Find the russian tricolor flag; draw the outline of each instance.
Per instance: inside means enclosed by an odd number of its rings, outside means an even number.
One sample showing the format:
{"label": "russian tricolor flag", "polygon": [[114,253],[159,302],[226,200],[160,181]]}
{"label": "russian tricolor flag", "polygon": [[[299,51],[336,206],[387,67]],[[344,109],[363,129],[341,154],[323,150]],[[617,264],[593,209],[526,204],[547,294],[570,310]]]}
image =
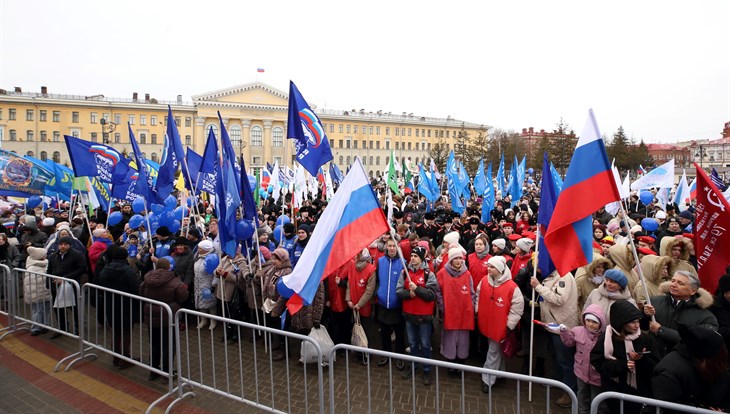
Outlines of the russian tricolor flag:
{"label": "russian tricolor flag", "polygon": [[558,272],[563,275],[590,262],[592,258],[592,214],[601,207],[620,199],[619,193],[599,130],[592,110],[590,110],[586,125],[581,135],[567,171],[563,187],[558,199],[545,236],[545,243]]}
{"label": "russian tricolor flag", "polygon": [[356,159],[347,175],[322,215],[304,251],[292,273],[282,277],[283,283],[295,292],[286,305],[292,315],[303,306],[311,304],[321,280],[348,261],[379,236],[388,231],[388,225],[382,209],[374,193],[360,160]]}

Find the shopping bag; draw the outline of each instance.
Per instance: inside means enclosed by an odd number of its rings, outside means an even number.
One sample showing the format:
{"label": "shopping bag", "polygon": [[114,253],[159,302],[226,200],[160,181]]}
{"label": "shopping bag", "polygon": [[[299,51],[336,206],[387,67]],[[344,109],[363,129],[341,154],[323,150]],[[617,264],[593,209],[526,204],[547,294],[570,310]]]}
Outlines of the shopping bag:
{"label": "shopping bag", "polygon": [[54,303],[53,308],[62,308],[76,306],[76,300],[73,287],[71,284],[65,281],[61,281],[63,282],[58,286],[57,290],[57,294]]}
{"label": "shopping bag", "polygon": [[353,310],[355,322],[353,326],[351,340],[351,345],[364,348],[368,348],[368,340],[363,327],[361,324],[359,312],[355,310]]}
{"label": "shopping bag", "polygon": [[[331,361],[328,360],[330,352],[334,346],[333,342],[324,326],[320,326],[319,328],[312,328],[308,336],[318,344],[321,350],[323,364],[327,364]],[[317,351],[313,345],[308,341],[302,341],[300,352],[300,362],[305,363],[318,363],[318,356]],[[333,356],[333,363],[336,358]]]}
{"label": "shopping bag", "polygon": [[510,330],[507,335],[500,343],[501,349],[503,353],[507,358],[511,358],[517,353],[518,343],[516,330]]}

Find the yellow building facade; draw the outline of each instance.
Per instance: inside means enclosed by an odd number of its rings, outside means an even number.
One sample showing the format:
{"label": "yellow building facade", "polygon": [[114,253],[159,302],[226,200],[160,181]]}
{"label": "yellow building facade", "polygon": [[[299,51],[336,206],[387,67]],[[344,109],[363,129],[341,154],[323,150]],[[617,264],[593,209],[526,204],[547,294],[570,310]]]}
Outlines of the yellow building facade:
{"label": "yellow building facade", "polygon": [[[295,158],[293,141],[286,139],[288,96],[284,91],[261,82],[254,82],[192,96],[192,103],[184,103],[181,97],[171,102],[161,102],[146,96],[142,99],[120,99],[97,96],[51,95],[44,89],[39,93],[0,90],[0,148],[43,159],[47,158],[65,164],[68,160],[63,134],[101,143],[105,142],[123,152],[131,150],[126,124],[130,123],[142,150],[149,159],[158,162],[164,142],[168,103],[172,108],[183,144],[202,154],[210,128],[219,136],[219,111],[236,151],[243,155],[247,166],[257,170],[268,163],[292,166]],[[319,110],[314,102],[309,102],[323,123],[336,164],[344,170],[359,156],[370,176],[378,176],[386,170],[391,154],[417,162],[426,161],[433,145],[439,143],[452,150],[459,142],[458,137],[466,131],[471,136],[487,132],[487,125],[446,118],[423,117],[409,113],[393,114],[389,112],[360,109],[344,110]]]}

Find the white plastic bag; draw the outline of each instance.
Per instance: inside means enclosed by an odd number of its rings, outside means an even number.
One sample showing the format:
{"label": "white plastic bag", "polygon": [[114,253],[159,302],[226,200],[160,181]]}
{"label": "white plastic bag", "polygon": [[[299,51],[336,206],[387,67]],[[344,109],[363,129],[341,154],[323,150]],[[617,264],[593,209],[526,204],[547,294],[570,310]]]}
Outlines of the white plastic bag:
{"label": "white plastic bag", "polygon": [[354,309],[354,320],[355,322],[352,329],[351,345],[364,348],[368,348],[368,340],[363,327],[361,324],[359,312]]}
{"label": "white plastic bag", "polygon": [[69,283],[65,281],[61,281],[63,282],[58,286],[57,290],[57,294],[53,306],[55,308],[62,308],[76,306],[76,298],[74,292],[73,286]]}
{"label": "white plastic bag", "polygon": [[[328,360],[330,352],[334,346],[334,344],[324,326],[320,326],[319,328],[312,328],[308,336],[319,345],[322,353],[322,358],[323,364],[327,364],[331,361]],[[300,362],[305,363],[318,363],[318,355],[314,346],[309,341],[302,341],[300,352]],[[333,356],[333,362],[337,359]]]}

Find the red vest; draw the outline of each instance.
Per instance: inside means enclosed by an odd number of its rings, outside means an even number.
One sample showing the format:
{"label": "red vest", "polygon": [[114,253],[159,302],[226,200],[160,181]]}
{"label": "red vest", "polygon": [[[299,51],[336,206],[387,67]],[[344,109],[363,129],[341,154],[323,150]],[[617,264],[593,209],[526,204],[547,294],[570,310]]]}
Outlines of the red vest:
{"label": "red vest", "polygon": [[474,330],[474,311],[471,294],[471,290],[469,286],[471,275],[468,270],[461,275],[455,278],[450,275],[445,268],[437,273],[437,279],[443,296],[444,306],[444,317],[443,328],[449,330]]}
{"label": "red vest", "polygon": [[511,268],[512,278],[514,279],[519,271],[526,266],[529,261],[530,261],[532,257],[532,253],[528,253],[526,254],[521,254],[516,256],[513,260]]}
{"label": "red vest", "polygon": [[446,251],[442,253],[441,257],[441,261],[438,266],[436,270],[439,271],[441,271],[448,262],[448,251]]}
{"label": "red vest", "polygon": [[[372,275],[374,278],[375,266],[369,263],[363,268],[362,272],[357,270],[356,266],[352,266],[350,270],[351,270],[348,276],[348,280],[350,291],[350,299],[354,306],[359,302],[365,292],[369,280]],[[371,315],[372,300],[367,302],[359,311],[360,315],[366,317]]]}
{"label": "red vest", "polygon": [[514,281],[510,280],[495,288],[489,284],[487,277],[482,279],[478,307],[478,326],[481,333],[488,338],[498,342],[505,338],[507,334],[507,319],[510,309],[514,290],[518,288]]}
{"label": "red vest", "polygon": [[483,259],[479,259],[476,253],[471,253],[473,254],[468,255],[467,260],[469,271],[472,275],[473,285],[476,287],[483,277],[488,275],[487,268],[487,262],[492,256],[488,253]]}
{"label": "red vest", "polygon": [[[412,297],[414,298],[403,299],[403,312],[413,315],[432,315],[434,310],[434,302],[427,302],[417,296]],[[404,288],[407,289],[411,281],[420,287],[426,287],[426,275],[424,269],[419,269],[418,271],[410,272],[410,278],[405,275]]]}
{"label": "red vest", "polygon": [[328,276],[328,280],[327,284],[331,311],[336,312],[343,312],[349,309],[345,300],[346,290],[346,286],[339,286],[335,281],[335,277],[338,276],[342,279],[347,280],[349,267],[354,266],[354,262],[350,260],[343,265]]}

